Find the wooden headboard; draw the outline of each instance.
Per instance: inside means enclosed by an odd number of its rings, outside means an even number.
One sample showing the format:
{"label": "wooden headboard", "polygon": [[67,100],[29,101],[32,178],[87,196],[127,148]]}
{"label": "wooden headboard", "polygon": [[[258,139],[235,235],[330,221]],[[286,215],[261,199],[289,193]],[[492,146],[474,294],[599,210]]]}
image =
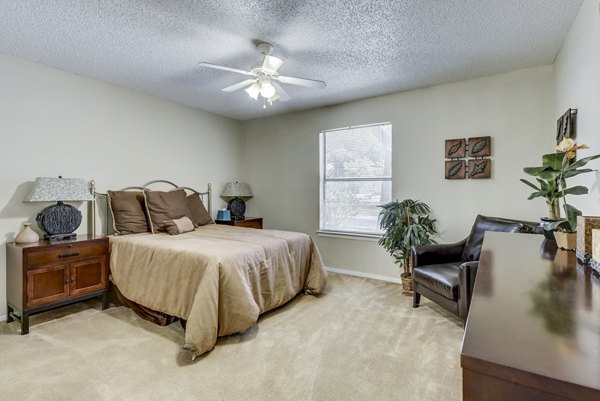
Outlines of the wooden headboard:
{"label": "wooden headboard", "polygon": [[[120,191],[134,190],[141,191],[160,184],[165,184],[173,187],[173,189],[183,189],[192,193],[198,193],[200,196],[202,201],[206,207],[209,214],[212,214],[211,203],[211,197],[212,187],[211,183],[208,183],[206,191],[202,192],[192,188],[184,186],[180,186],[170,181],[159,179],[157,180],[153,180],[141,186],[133,186],[120,189]],[[113,226],[110,222],[111,218],[109,205],[108,202],[108,193],[104,193],[96,192],[95,181],[90,181],[89,185],[91,194],[94,198],[92,204],[90,228],[91,234],[96,235],[96,229],[97,201],[99,198],[104,200],[105,206],[106,234],[109,234],[109,228]]]}

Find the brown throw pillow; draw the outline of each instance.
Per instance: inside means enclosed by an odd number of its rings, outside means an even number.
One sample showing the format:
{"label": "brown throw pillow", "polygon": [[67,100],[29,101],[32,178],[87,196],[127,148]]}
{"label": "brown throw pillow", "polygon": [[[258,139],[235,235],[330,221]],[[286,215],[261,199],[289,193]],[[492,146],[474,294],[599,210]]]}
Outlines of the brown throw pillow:
{"label": "brown throw pillow", "polygon": [[109,191],[108,192],[109,205],[113,219],[113,228],[116,235],[122,235],[138,233],[144,233],[150,231],[149,228],[145,210],[144,197],[141,191]]}
{"label": "brown throw pillow", "polygon": [[186,216],[179,219],[169,220],[164,222],[166,231],[171,235],[178,235],[184,233],[193,231],[195,227],[190,218]]}
{"label": "brown throw pillow", "polygon": [[201,226],[209,224],[214,224],[213,220],[207,211],[202,202],[198,193],[194,193],[187,197],[187,205],[191,215],[193,223],[197,226]]}
{"label": "brown throw pillow", "polygon": [[163,191],[158,191],[144,190],[144,195],[152,233],[166,231],[165,222],[169,220],[179,219],[184,216],[191,218],[187,205],[187,196],[185,190],[181,189],[178,189],[167,192]]}

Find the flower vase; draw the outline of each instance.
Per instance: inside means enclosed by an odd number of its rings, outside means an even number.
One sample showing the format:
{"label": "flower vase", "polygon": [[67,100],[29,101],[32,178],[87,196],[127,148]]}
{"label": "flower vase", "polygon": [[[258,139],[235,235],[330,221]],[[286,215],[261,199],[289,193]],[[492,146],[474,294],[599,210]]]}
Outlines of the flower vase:
{"label": "flower vase", "polygon": [[29,223],[24,223],[23,225],[24,227],[22,231],[15,237],[15,242],[18,243],[31,243],[38,242],[39,240],[39,235],[31,228],[31,224]]}

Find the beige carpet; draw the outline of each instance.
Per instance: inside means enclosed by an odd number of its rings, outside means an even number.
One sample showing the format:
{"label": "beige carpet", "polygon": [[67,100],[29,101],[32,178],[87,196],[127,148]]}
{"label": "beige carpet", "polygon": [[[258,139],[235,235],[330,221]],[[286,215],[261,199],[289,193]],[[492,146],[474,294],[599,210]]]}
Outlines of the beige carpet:
{"label": "beige carpet", "polygon": [[463,331],[461,322],[426,299],[418,310],[411,307],[411,298],[403,295],[398,285],[331,273],[326,293],[319,297],[301,295],[285,306],[262,317],[257,325],[246,333],[221,339],[212,352],[192,362],[190,352],[182,350],[183,332],[178,322],[163,329],[139,318],[130,310],[121,306],[100,311],[98,301],[91,301],[32,316],[30,334],[20,337],[18,323],[0,323],[0,399],[5,400],[307,400],[404,400],[417,401],[461,399],[460,347]]}

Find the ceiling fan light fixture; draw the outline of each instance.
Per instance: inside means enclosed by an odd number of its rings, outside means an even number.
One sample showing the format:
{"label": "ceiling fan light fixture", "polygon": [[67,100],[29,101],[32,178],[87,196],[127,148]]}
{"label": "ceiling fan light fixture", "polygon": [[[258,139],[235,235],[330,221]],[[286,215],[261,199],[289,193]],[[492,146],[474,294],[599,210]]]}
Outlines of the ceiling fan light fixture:
{"label": "ceiling fan light fixture", "polygon": [[259,93],[261,93],[261,85],[258,83],[254,83],[254,84],[245,89],[245,90],[249,96],[250,97],[255,100],[257,100]]}
{"label": "ceiling fan light fixture", "polygon": [[260,91],[261,96],[267,99],[268,99],[272,97],[276,94],[276,91],[275,87],[268,81],[264,81],[261,86]]}
{"label": "ceiling fan light fixture", "polygon": [[262,42],[257,44],[258,51],[264,56],[261,65],[255,67],[250,70],[245,70],[204,62],[199,63],[201,66],[214,69],[245,75],[251,77],[243,81],[223,88],[222,91],[227,92],[234,92],[244,88],[249,97],[257,101],[260,94],[262,98],[263,108],[277,100],[284,102],[290,100],[290,96],[286,92],[281,84],[286,84],[312,88],[323,88],[327,85],[324,81],[279,75],[278,70],[284,63],[282,59],[271,55],[274,46],[266,42]]}

